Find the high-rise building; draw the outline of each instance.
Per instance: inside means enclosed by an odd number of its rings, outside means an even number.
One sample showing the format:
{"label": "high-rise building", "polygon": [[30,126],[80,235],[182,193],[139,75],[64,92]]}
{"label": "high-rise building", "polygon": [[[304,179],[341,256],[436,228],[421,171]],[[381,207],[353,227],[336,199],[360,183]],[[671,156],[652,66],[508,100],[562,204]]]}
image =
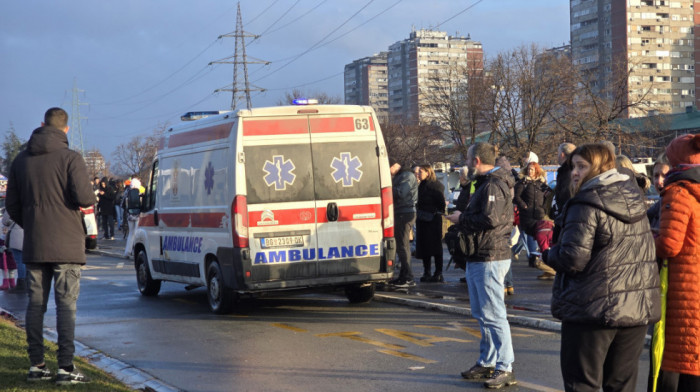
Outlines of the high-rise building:
{"label": "high-rise building", "polygon": [[471,72],[483,72],[483,50],[480,42],[473,41],[468,37],[456,37],[450,36],[445,32],[422,29],[410,33],[409,38],[395,43],[389,47],[388,62],[388,102],[390,118],[404,121],[408,123],[431,123],[431,116],[426,107],[426,92],[430,90],[431,83],[451,75],[463,77]]}
{"label": "high-rise building", "polygon": [[[592,87],[601,94],[611,96],[612,85],[626,85],[627,93],[623,98],[630,102],[642,99],[650,104],[646,109],[658,113],[679,113],[696,104],[696,89],[695,64],[695,50],[700,46],[694,35],[694,8],[700,1],[684,0],[570,0],[571,50],[573,63],[585,72]],[[626,114],[631,117],[645,116],[646,110],[632,109]]]}
{"label": "high-rise building", "polygon": [[388,116],[388,90],[387,85],[388,81],[387,68],[387,52],[382,52],[375,55],[356,60],[349,64],[345,65],[344,78],[344,98],[345,104],[367,105],[372,106],[380,120],[386,120]]}

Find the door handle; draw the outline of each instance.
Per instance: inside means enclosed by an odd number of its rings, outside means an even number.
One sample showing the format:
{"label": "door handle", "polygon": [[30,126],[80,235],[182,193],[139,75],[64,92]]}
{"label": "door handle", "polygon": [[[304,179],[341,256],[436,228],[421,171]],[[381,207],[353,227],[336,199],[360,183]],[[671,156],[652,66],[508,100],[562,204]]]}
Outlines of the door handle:
{"label": "door handle", "polygon": [[154,216],[153,214],[154,220],[154,225],[157,226],[159,225],[159,221],[158,212],[157,210],[155,211],[154,212]]}
{"label": "door handle", "polygon": [[327,205],[327,212],[326,210],[327,219],[329,222],[333,222],[338,220],[338,217],[339,213],[337,204],[334,202],[332,202]]}

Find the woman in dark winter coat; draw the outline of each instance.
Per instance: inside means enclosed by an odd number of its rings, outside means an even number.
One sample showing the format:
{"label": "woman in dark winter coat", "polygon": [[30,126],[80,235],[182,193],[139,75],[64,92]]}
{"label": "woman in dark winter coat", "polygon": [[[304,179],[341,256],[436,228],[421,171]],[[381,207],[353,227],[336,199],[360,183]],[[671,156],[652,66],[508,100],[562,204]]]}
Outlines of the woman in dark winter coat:
{"label": "woman in dark winter coat", "polygon": [[[442,231],[442,214],[444,214],[446,205],[445,201],[443,184],[437,181],[435,173],[430,165],[420,165],[419,169],[420,183],[418,189],[418,194],[416,228],[416,257],[423,260],[424,272],[420,282],[444,282],[442,274],[443,266]],[[435,272],[431,276],[431,256],[435,261]]]}
{"label": "woman in dark winter coat", "polygon": [[100,185],[99,194],[98,209],[99,213],[102,217],[102,223],[104,234],[104,239],[114,239],[114,229],[115,209],[116,189],[112,181],[108,181],[107,177],[102,177]]}
{"label": "woman in dark winter coat", "polygon": [[546,174],[536,162],[530,162],[520,174],[520,181],[515,185],[514,192],[514,203],[517,205],[519,213],[519,229],[525,240],[530,266],[535,267],[543,271],[542,275],[538,276],[538,279],[547,280],[553,279],[555,274],[552,269],[542,264],[535,253],[538,252],[538,246],[535,238],[537,223],[546,217],[548,212],[544,205],[552,200],[547,201],[553,194],[546,182]]}
{"label": "woman in dark winter coat", "polygon": [[646,213],[646,206],[634,180],[616,170],[614,155],[602,144],[587,144],[577,148],[571,155],[573,196],[556,219],[560,231],[557,244],[543,253],[543,260],[557,271],[553,287],[552,314],[562,321],[561,334],[561,368],[566,391],[620,391],[634,391],[637,378],[638,363],[644,344],[647,325],[660,319],[659,278],[653,239]]}

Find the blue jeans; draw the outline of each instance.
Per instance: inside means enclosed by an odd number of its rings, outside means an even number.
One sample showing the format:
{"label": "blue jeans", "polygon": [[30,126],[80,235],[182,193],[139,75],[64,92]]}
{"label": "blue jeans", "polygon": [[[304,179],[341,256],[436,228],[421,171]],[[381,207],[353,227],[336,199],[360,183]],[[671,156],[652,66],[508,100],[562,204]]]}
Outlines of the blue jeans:
{"label": "blue jeans", "polygon": [[521,237],[522,235],[524,239],[526,244],[526,249],[528,257],[532,256],[532,252],[538,252],[538,245],[534,237],[526,234],[523,232],[521,232]]}
{"label": "blue jeans", "polygon": [[31,365],[35,366],[44,363],[44,345],[43,338],[44,316],[47,309],[48,300],[52,281],[54,282],[54,296],[56,307],[56,329],[58,336],[58,350],[57,361],[59,367],[68,367],[72,366],[75,349],[74,338],[77,303],[80,287],[81,266],[78,264],[26,263],[27,273],[28,302],[25,323],[28,347],[27,349]]}
{"label": "blue jeans", "polygon": [[18,279],[22,279],[26,278],[26,267],[23,262],[22,255],[22,251],[20,250],[15,249],[11,249],[12,253],[17,265],[17,277]]}
{"label": "blue jeans", "polygon": [[473,317],[479,322],[481,333],[480,354],[477,364],[486,367],[494,367],[498,370],[511,371],[514,358],[511,336],[504,300],[504,278],[510,266],[511,259],[497,261],[485,262],[467,262],[466,277],[468,285],[469,298]]}
{"label": "blue jeans", "polygon": [[123,211],[121,207],[122,206],[115,206],[115,218],[116,216],[117,227],[121,228],[122,227]]}

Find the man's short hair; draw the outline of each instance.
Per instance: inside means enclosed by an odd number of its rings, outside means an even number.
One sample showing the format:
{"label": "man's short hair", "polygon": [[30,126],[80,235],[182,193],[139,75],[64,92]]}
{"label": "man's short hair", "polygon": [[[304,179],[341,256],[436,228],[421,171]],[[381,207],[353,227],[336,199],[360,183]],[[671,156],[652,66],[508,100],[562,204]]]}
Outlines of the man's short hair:
{"label": "man's short hair", "polygon": [[559,148],[558,147],[559,152],[564,153],[567,157],[571,155],[571,154],[576,148],[575,144],[570,143],[566,142],[561,144],[560,143]]}
{"label": "man's short hair", "polygon": [[481,142],[477,142],[471,146],[472,150],[473,158],[479,157],[482,163],[488,165],[495,165],[496,154],[496,150],[492,144]]}
{"label": "man's short hair", "polygon": [[51,126],[63,130],[68,126],[68,115],[65,110],[57,107],[54,107],[47,110],[44,117],[44,125]]}

